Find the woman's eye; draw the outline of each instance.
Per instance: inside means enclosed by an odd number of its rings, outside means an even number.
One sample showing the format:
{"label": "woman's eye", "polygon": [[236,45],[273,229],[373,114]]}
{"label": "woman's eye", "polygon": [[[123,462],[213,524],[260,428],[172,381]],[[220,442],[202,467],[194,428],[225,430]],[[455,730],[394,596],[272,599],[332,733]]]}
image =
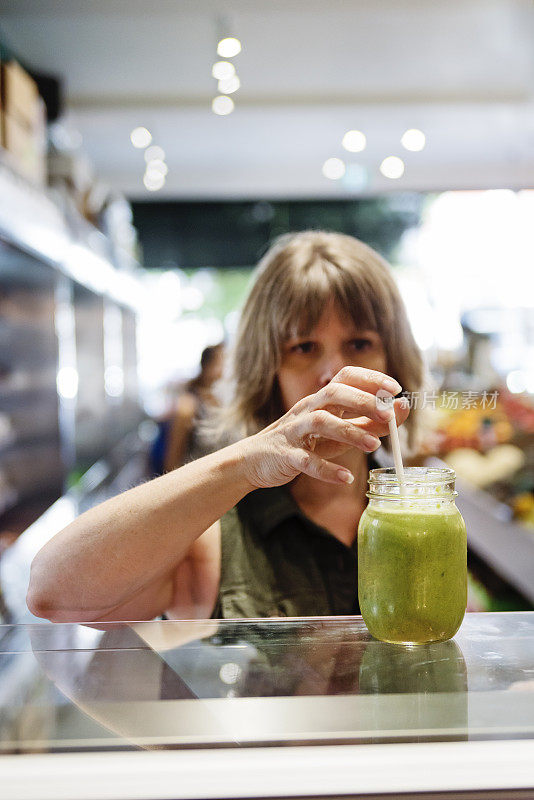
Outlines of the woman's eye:
{"label": "woman's eye", "polygon": [[358,338],[351,341],[351,345],[355,350],[360,351],[366,349],[372,345],[371,340],[363,338]]}
{"label": "woman's eye", "polygon": [[291,349],[292,352],[297,353],[308,354],[312,352],[313,348],[313,342],[302,342],[293,346]]}

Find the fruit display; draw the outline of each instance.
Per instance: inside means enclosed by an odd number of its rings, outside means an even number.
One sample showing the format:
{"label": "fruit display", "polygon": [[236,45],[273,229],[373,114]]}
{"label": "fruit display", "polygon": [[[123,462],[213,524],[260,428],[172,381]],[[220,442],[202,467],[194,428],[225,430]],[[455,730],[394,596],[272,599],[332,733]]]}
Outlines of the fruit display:
{"label": "fruit display", "polygon": [[484,455],[471,448],[459,448],[447,454],[444,459],[455,471],[458,477],[463,478],[473,485],[479,488],[484,488],[496,483],[510,479],[525,464],[526,456],[520,448],[511,444],[503,444],[493,448]]}
{"label": "fruit display", "polygon": [[520,395],[511,393],[506,391],[501,391],[499,398],[499,402],[502,409],[516,432],[520,434],[530,434],[534,433],[534,396],[525,393]]}
{"label": "fruit display", "polygon": [[514,514],[514,518],[527,527],[534,529],[534,491],[530,491],[526,492],[523,492],[515,496],[512,501],[512,506]]}
{"label": "fruit display", "polygon": [[526,393],[514,395],[502,387],[494,391],[480,392],[441,392],[434,407],[424,409],[424,425],[428,431],[423,449],[424,454],[438,455],[456,471],[457,475],[475,487],[489,492],[494,498],[510,507],[513,518],[530,530],[534,529],[534,397]]}
{"label": "fruit display", "polygon": [[463,406],[459,403],[457,408],[452,404],[447,404],[446,397],[447,393],[443,393],[445,400],[438,404],[430,416],[430,420],[433,431],[434,444],[440,453],[448,453],[459,448],[471,448],[477,450],[486,450],[495,445],[509,442],[514,434],[514,425],[508,414],[500,394],[496,394],[490,401],[481,400]]}

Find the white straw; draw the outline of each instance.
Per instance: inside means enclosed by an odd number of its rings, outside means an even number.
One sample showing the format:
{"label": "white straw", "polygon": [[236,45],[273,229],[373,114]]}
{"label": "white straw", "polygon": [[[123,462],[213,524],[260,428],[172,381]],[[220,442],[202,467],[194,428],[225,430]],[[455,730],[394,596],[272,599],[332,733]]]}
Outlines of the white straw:
{"label": "white straw", "polygon": [[392,415],[388,423],[391,440],[395,469],[399,482],[400,495],[406,495],[405,479],[398,432],[394,410],[394,397],[385,390],[379,390],[377,393],[377,404],[379,407],[386,408],[392,411]]}
{"label": "white straw", "polygon": [[399,438],[395,415],[388,422],[393,454],[395,469],[399,480],[400,494],[405,495],[406,494],[405,481]]}

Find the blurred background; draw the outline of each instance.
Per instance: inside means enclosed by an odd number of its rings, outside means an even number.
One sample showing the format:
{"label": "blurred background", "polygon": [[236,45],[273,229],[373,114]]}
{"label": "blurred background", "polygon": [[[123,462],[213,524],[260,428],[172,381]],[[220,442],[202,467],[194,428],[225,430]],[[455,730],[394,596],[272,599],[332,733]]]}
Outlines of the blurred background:
{"label": "blurred background", "polygon": [[388,0],[358,1],[157,0],[0,0],[0,539],[5,618],[19,589],[17,565],[82,509],[155,474],[151,456],[183,385],[197,374],[203,349],[232,337],[254,265],[279,233],[320,227],[355,235],[379,250],[392,264],[418,344],[424,350],[432,381],[425,396],[409,398],[423,407],[425,434],[413,463],[447,460],[459,474],[460,506],[468,523],[471,609],[532,608],[534,603],[534,9],[530,0]]}

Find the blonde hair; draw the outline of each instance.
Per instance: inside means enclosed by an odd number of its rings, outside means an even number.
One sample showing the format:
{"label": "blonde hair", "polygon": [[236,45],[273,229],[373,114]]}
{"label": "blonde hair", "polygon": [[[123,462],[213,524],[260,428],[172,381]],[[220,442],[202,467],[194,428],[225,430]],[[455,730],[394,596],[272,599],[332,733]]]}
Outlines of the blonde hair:
{"label": "blonde hair", "polygon": [[[405,391],[414,392],[420,389],[423,379],[423,360],[412,334],[403,303],[387,262],[373,249],[351,236],[323,231],[307,231],[280,237],[268,251],[258,265],[254,281],[242,311],[230,361],[232,394],[219,422],[227,433],[231,430],[239,437],[252,434],[265,427],[284,414],[277,379],[277,372],[281,365],[282,345],[293,335],[306,335],[315,327],[327,305],[331,301],[361,329],[372,329],[380,334],[386,354],[388,374],[397,379]],[[407,422],[409,444],[413,444],[417,414],[412,411]]]}

